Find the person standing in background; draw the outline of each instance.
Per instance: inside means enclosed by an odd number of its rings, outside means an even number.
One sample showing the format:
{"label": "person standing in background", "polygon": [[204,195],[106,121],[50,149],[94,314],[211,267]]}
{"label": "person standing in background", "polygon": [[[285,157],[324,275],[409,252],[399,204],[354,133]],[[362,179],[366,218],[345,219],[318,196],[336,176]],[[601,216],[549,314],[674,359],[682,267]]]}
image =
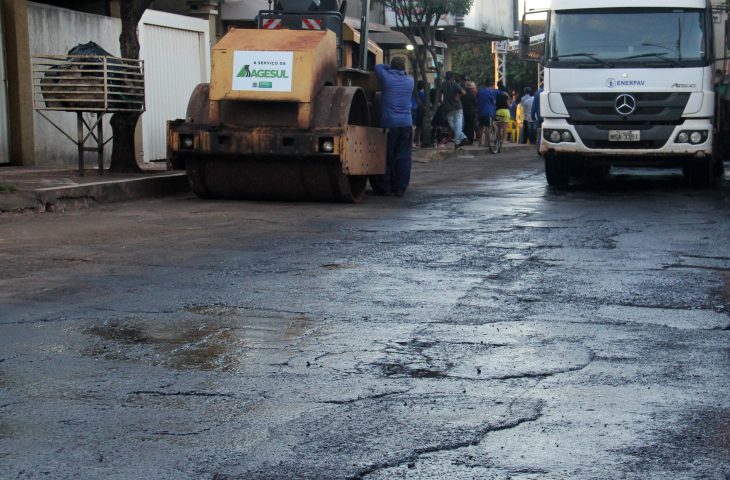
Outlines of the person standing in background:
{"label": "person standing in background", "polygon": [[395,57],[391,59],[390,66],[382,64],[376,64],[375,70],[382,92],[382,103],[381,126],[388,129],[387,137],[386,170],[384,175],[370,176],[370,182],[374,192],[380,195],[390,195],[403,196],[409,184],[411,169],[412,127],[413,122],[412,113],[412,99],[414,88],[414,80],[405,73],[405,61],[403,57]]}
{"label": "person standing in background", "polygon": [[510,97],[509,96],[510,101],[509,105],[510,117],[512,121],[516,121],[516,110],[520,99],[518,94],[516,90],[513,90]]}
{"label": "person standing in background", "polygon": [[539,151],[541,140],[542,135],[541,130],[542,121],[540,103],[540,97],[544,90],[542,87],[539,87],[535,93],[531,112],[531,117],[534,123],[535,129],[535,142]]}
{"label": "person standing in background", "polygon": [[444,111],[446,115],[447,122],[454,135],[454,148],[457,149],[465,144],[467,139],[463,132],[463,112],[461,100],[461,96],[466,93],[456,81],[453,72],[449,71],[445,75],[446,81],[442,87],[442,92]]}
{"label": "person standing in background", "polygon": [[520,139],[520,143],[528,143],[526,142],[534,143],[533,132],[532,134],[534,124],[531,118],[533,99],[531,87],[525,87],[523,96],[520,102],[523,114],[523,121]]}
{"label": "person standing in background", "polygon": [[474,140],[476,128],[477,107],[478,107],[476,95],[476,87],[473,81],[465,81],[465,94],[462,99],[464,122],[463,131],[467,138],[467,143],[472,144]]}
{"label": "person standing in background", "polygon": [[[509,96],[502,86],[499,84],[495,102],[496,106],[496,113],[495,117],[496,121],[506,124],[510,124],[509,123],[511,119],[509,107],[510,105],[510,101]],[[504,141],[507,134],[507,128],[503,128],[503,136],[502,140]]]}
{"label": "person standing in background", "polygon": [[413,115],[413,125],[414,129],[413,138],[413,147],[418,147],[422,145],[422,129],[424,118],[424,106],[427,101],[424,82],[420,79],[417,83],[416,91],[413,97],[415,107]]}
{"label": "person standing in background", "polygon": [[489,82],[485,78],[477,92],[478,116],[478,137],[480,146],[486,146],[486,129],[491,126],[496,114],[496,106],[495,102],[497,93],[493,88],[489,87]]}

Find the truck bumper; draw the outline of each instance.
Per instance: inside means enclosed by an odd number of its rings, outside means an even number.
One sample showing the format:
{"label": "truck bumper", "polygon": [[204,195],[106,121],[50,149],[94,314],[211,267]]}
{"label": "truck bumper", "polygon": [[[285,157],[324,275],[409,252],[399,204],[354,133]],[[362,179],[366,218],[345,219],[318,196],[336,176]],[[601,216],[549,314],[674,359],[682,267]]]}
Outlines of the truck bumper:
{"label": "truck bumper", "polygon": [[[640,166],[663,165],[685,162],[690,158],[704,158],[712,155],[712,146],[713,140],[712,125],[707,119],[685,120],[681,125],[631,126],[570,125],[565,119],[545,119],[542,126],[540,154],[581,156],[594,163],[604,163],[634,165]],[[609,140],[609,129],[623,130],[636,129],[641,132],[641,140],[637,142],[614,142]],[[704,132],[706,136],[701,143],[694,144],[676,142],[678,136],[682,131],[695,132]],[[573,141],[554,142],[548,137],[553,130],[570,132]]]}

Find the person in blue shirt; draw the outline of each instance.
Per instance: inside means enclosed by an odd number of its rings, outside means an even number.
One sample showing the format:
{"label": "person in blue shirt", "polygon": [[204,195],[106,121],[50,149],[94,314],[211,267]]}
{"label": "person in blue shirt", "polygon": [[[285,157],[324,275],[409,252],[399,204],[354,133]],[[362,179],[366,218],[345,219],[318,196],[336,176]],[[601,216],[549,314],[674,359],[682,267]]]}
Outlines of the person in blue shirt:
{"label": "person in blue shirt", "polygon": [[540,108],[540,96],[544,90],[541,86],[535,92],[530,115],[533,122],[535,122],[536,138],[536,144],[539,151],[542,136],[541,132],[542,118]]}
{"label": "person in blue shirt", "polygon": [[[423,106],[427,102],[424,83],[421,79],[416,84],[416,94],[413,95],[412,99],[413,125],[414,129],[413,138],[413,147],[419,147],[424,143],[422,137],[422,127],[424,119],[424,111]],[[418,100],[420,98],[420,105]]]}
{"label": "person in blue shirt", "polygon": [[388,129],[387,140],[386,171],[384,175],[370,176],[370,182],[374,192],[380,195],[390,195],[403,196],[409,184],[411,169],[412,127],[412,98],[414,91],[414,80],[405,73],[405,61],[403,57],[395,57],[391,59],[390,66],[382,64],[376,64],[375,70],[382,91],[381,120],[381,127]]}
{"label": "person in blue shirt", "polygon": [[486,131],[489,126],[491,126],[496,114],[496,92],[493,88],[489,87],[488,81],[484,80],[477,92],[478,114],[478,131],[479,145],[486,145]]}

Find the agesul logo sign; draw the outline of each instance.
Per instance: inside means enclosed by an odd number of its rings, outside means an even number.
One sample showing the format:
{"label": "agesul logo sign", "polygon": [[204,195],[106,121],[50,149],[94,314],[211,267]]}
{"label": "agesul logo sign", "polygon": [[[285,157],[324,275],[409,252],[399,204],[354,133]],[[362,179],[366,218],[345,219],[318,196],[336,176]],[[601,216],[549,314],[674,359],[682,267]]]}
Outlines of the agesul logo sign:
{"label": "agesul logo sign", "polygon": [[292,92],[293,52],[253,51],[235,51],[233,58],[233,67],[232,90],[245,91],[259,91],[263,89],[274,92]]}
{"label": "agesul logo sign", "polygon": [[286,70],[264,69],[251,69],[250,65],[246,64],[240,71],[237,76],[239,78],[251,78],[249,77],[258,78],[289,78]]}

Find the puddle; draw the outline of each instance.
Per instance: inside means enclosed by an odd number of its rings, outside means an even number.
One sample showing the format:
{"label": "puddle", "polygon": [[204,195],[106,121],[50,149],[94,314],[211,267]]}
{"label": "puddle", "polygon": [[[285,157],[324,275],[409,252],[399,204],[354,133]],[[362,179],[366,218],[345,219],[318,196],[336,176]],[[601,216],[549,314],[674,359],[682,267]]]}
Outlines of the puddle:
{"label": "puddle", "polygon": [[216,317],[220,319],[224,319],[232,325],[236,325],[236,329],[246,331],[246,340],[250,339],[254,342],[268,342],[274,339],[291,339],[301,336],[313,328],[314,323],[312,319],[303,315],[289,314],[283,312],[262,310],[222,304],[212,304],[210,305],[196,305],[185,307],[185,311],[205,317]]}
{"label": "puddle", "polygon": [[283,341],[301,337],[313,328],[313,322],[308,316],[256,310],[220,304],[190,306],[185,309],[188,318],[180,320],[166,320],[133,318],[100,322],[89,326],[81,332],[97,340],[82,353],[88,356],[115,361],[138,361],[153,365],[159,365],[182,370],[194,369],[203,370],[233,370],[241,363],[242,359],[257,350],[269,350],[280,345]]}
{"label": "puddle", "polygon": [[195,325],[185,321],[174,325],[157,325],[149,327],[140,322],[131,320],[122,322],[112,321],[89,327],[83,332],[103,340],[89,347],[85,354],[110,360],[140,360],[155,365],[161,365],[176,369],[229,370],[238,365],[241,356],[240,343],[230,327],[210,323]]}
{"label": "puddle", "polygon": [[229,350],[236,344],[236,339],[230,329],[222,329],[211,326],[206,326],[201,329],[187,332],[181,336],[171,339],[170,345],[180,345],[170,352],[172,359],[168,362],[171,367],[179,369],[192,369],[213,370],[218,369],[229,370],[237,365],[241,355],[236,355]]}
{"label": "puddle", "polygon": [[150,338],[146,334],[140,326],[114,322],[110,322],[102,325],[96,325],[88,328],[86,333],[92,334],[107,340],[115,341],[127,344],[136,344],[149,342]]}

